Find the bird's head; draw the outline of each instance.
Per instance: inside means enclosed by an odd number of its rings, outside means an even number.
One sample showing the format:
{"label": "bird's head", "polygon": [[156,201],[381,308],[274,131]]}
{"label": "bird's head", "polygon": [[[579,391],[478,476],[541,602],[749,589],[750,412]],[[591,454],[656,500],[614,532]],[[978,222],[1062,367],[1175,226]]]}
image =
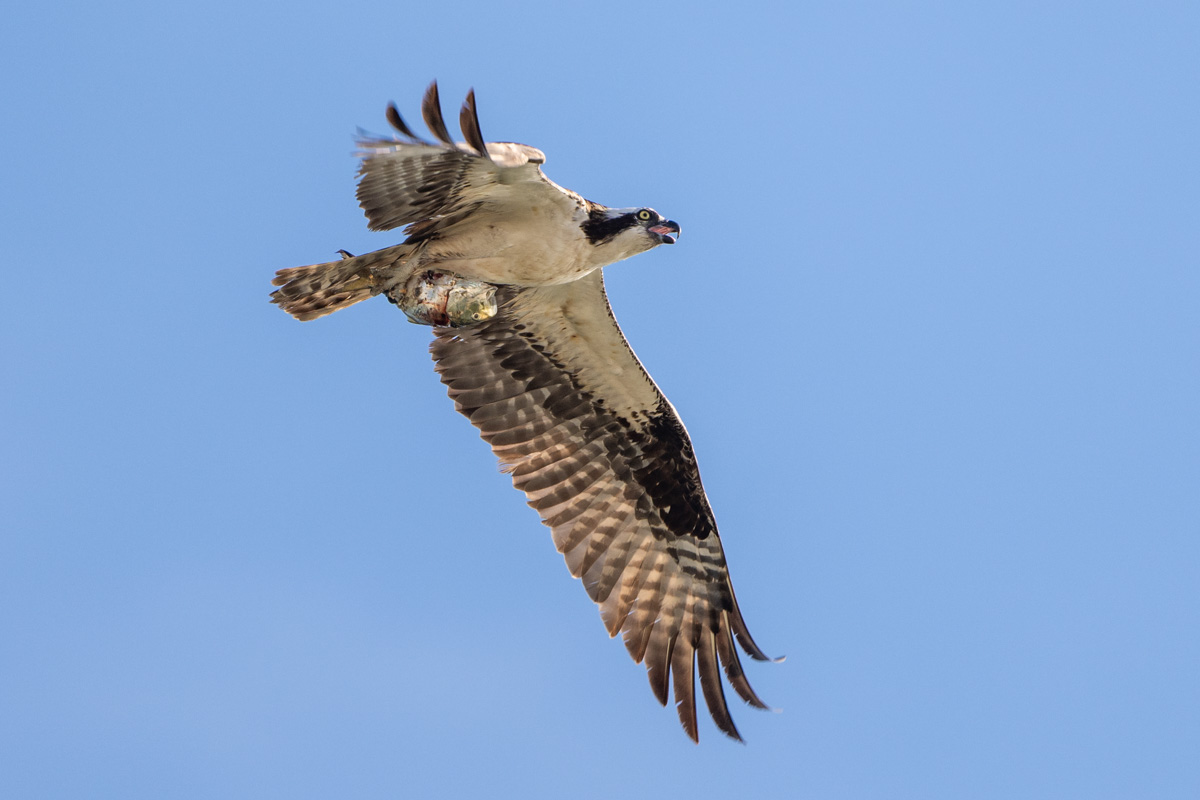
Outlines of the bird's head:
{"label": "bird's head", "polygon": [[612,257],[607,263],[625,258],[650,249],[660,244],[673,244],[680,233],[679,224],[664,217],[653,209],[644,207],[626,208],[610,208],[594,205],[581,227],[591,244]]}

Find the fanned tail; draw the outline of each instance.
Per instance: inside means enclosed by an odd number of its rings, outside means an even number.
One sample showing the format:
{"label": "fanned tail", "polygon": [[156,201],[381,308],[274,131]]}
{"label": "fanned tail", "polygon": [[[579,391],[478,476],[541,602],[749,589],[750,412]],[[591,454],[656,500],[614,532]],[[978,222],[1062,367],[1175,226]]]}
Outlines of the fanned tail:
{"label": "fanned tail", "polygon": [[343,250],[341,260],[279,270],[272,282],[278,289],[271,294],[271,301],[298,320],[307,321],[321,317],[379,294],[389,288],[383,275],[384,270],[401,262],[411,254],[413,248],[407,244],[392,247],[355,257]]}

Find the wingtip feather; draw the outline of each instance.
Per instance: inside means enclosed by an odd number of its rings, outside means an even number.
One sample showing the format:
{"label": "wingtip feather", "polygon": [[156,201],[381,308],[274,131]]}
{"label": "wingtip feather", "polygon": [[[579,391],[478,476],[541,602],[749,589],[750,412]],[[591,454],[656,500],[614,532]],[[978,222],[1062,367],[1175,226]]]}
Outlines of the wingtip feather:
{"label": "wingtip feather", "polygon": [[460,112],[460,126],[466,142],[484,158],[492,160],[482,135],[478,117],[474,89],[469,90]]}
{"label": "wingtip feather", "polygon": [[389,102],[385,114],[388,123],[397,131],[411,141],[424,143],[423,139],[415,134],[403,119],[394,103]]}
{"label": "wingtip feather", "polygon": [[674,685],[674,696],[677,713],[684,731],[695,744],[699,742],[694,682],[695,660],[695,649],[692,642],[684,640],[676,642],[672,660],[672,669]]}
{"label": "wingtip feather", "polygon": [[728,708],[721,680],[721,671],[718,663],[716,631],[708,630],[704,634],[697,652],[698,670],[702,691],[711,716],[714,722],[723,733],[736,741],[744,742],[733,721]]}
{"label": "wingtip feather", "polygon": [[446,127],[441,107],[437,83],[435,79],[427,89],[422,102],[422,113],[425,121],[431,132],[442,143],[452,148],[457,149]]}
{"label": "wingtip feather", "polygon": [[738,654],[728,627],[728,621],[726,616],[725,623],[715,634],[715,643],[720,662],[723,666],[726,677],[730,684],[744,701],[753,707],[763,710],[767,710],[771,708],[761,700],[750,685],[742,667]]}

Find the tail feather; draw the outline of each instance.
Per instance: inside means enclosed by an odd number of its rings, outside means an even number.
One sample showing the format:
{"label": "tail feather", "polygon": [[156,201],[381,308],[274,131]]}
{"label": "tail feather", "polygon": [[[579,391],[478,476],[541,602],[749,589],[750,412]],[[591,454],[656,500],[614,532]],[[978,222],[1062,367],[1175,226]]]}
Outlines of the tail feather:
{"label": "tail feather", "polygon": [[271,294],[271,301],[298,320],[306,321],[318,318],[372,297],[389,288],[390,268],[402,263],[413,249],[405,244],[355,257],[341,250],[342,260],[279,270],[271,284],[279,288]]}

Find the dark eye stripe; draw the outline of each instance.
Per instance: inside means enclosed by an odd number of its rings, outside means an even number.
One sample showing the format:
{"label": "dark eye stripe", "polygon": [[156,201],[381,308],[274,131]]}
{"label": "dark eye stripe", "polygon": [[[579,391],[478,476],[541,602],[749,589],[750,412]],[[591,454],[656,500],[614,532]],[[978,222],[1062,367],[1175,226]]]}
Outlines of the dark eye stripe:
{"label": "dark eye stripe", "polygon": [[603,211],[598,210],[591,213],[589,219],[581,226],[590,243],[594,245],[602,243],[611,239],[623,231],[637,224],[637,212],[632,212],[616,217],[610,218],[604,215]]}

